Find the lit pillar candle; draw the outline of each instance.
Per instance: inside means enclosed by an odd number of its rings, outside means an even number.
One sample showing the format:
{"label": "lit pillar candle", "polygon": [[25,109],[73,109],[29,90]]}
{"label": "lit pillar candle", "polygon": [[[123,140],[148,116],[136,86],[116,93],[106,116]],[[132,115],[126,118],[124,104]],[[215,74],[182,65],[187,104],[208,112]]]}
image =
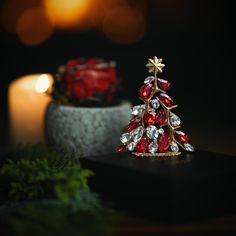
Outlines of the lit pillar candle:
{"label": "lit pillar candle", "polygon": [[52,88],[52,82],[53,80],[51,74],[34,74],[32,75],[28,75],[21,77],[10,84],[8,93],[9,111],[9,116],[11,137],[11,141],[16,144],[22,143],[23,144],[31,144],[44,143],[44,118],[45,110],[47,106],[51,99],[49,95],[45,93],[48,89]]}

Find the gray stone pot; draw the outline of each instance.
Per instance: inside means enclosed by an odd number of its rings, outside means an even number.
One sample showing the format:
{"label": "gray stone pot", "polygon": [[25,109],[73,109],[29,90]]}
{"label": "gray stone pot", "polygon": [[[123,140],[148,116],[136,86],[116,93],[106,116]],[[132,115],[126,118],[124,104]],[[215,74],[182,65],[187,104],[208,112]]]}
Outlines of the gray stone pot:
{"label": "gray stone pot", "polygon": [[128,123],[131,117],[130,113],[131,103],[123,101],[120,105],[102,108],[96,108],[76,107],[59,105],[52,103],[48,105],[45,118],[45,133],[48,144],[59,150],[66,148],[71,151],[75,150],[82,156],[87,156],[104,154],[114,152],[116,148],[120,143],[119,138],[123,129]]}

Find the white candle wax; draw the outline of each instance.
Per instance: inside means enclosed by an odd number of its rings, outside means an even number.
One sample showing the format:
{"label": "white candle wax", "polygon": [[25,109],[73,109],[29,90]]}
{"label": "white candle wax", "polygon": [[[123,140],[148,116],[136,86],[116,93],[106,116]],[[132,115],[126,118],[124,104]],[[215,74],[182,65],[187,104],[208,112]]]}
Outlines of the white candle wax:
{"label": "white candle wax", "polygon": [[52,76],[48,74],[34,74],[32,75],[28,75],[21,77],[14,81],[10,84],[8,93],[9,111],[9,116],[11,137],[11,141],[15,144],[29,144],[44,143],[44,118],[45,110],[47,106],[51,99],[46,92],[52,85]]}

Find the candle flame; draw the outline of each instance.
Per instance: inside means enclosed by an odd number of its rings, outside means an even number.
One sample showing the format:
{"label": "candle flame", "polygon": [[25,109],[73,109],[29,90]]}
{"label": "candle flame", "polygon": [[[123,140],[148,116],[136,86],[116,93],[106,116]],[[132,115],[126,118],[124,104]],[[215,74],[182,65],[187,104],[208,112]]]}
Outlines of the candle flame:
{"label": "candle flame", "polygon": [[48,89],[50,86],[50,80],[48,75],[47,74],[44,74],[40,75],[36,82],[35,88],[36,92],[41,93],[45,93]]}

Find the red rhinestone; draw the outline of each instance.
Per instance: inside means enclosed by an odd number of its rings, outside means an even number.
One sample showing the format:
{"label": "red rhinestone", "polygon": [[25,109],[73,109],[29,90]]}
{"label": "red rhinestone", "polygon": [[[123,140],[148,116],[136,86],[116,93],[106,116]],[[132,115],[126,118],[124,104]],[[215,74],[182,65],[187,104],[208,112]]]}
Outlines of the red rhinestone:
{"label": "red rhinestone", "polygon": [[176,131],[175,134],[175,136],[179,142],[184,143],[188,143],[189,142],[189,138],[186,134],[181,131]]}
{"label": "red rhinestone", "polygon": [[133,130],[139,126],[140,125],[141,125],[140,121],[132,120],[128,125],[126,129],[128,132],[132,131]]}
{"label": "red rhinestone", "polygon": [[156,121],[157,116],[156,113],[151,111],[152,112],[147,112],[145,113],[143,118],[145,122],[147,125],[151,125],[155,123]]}
{"label": "red rhinestone", "polygon": [[165,125],[167,121],[166,115],[163,109],[160,109],[160,110],[157,116],[157,121],[160,126]]}
{"label": "red rhinestone", "polygon": [[144,152],[148,149],[149,143],[149,141],[145,139],[141,139],[136,146],[136,151],[140,152]]}
{"label": "red rhinestone", "polygon": [[163,90],[168,90],[170,87],[171,83],[169,81],[161,79],[158,79],[158,83],[159,87]]}
{"label": "red rhinestone", "polygon": [[165,151],[169,148],[170,142],[169,138],[167,134],[168,133],[164,133],[159,137],[158,142],[158,146],[159,150],[161,153]]}
{"label": "red rhinestone", "polygon": [[149,99],[152,93],[152,88],[153,90],[152,84],[146,84],[142,86],[139,90],[139,94],[142,99]]}
{"label": "red rhinestone", "polygon": [[167,94],[163,93],[161,93],[159,97],[160,99],[164,104],[165,105],[168,107],[172,106],[173,105],[173,101]]}
{"label": "red rhinestone", "polygon": [[126,150],[126,144],[124,144],[120,145],[117,149],[117,152],[125,152]]}

